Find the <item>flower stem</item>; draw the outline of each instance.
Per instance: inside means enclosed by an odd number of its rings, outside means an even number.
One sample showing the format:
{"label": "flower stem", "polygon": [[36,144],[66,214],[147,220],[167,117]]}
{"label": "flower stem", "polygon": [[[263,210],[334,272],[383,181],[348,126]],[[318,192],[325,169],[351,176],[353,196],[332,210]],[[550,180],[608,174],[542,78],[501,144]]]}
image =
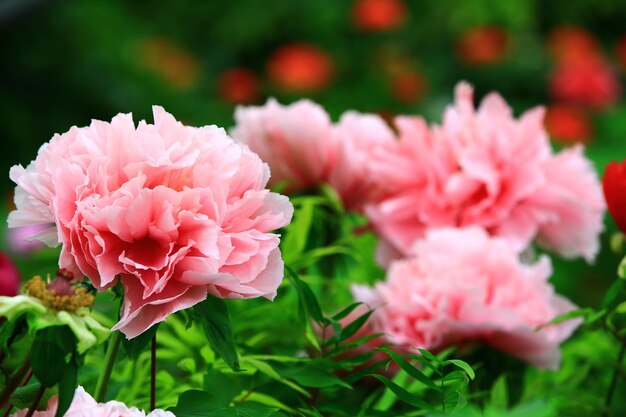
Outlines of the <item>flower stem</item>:
{"label": "flower stem", "polygon": [[112,333],[108,348],[106,352],[105,361],[105,366],[102,373],[100,375],[97,382],[95,394],[95,400],[102,403],[105,399],[106,393],[116,356],[121,340],[121,334],[118,330]]}
{"label": "flower stem", "polygon": [[4,388],[0,393],[0,409],[2,409],[9,401],[13,393],[17,387],[21,384],[25,377],[28,373],[31,367],[30,352],[28,352],[25,357],[22,363],[15,373],[7,380]]}
{"label": "flower stem", "polygon": [[156,339],[156,332],[152,338],[151,345],[151,373],[150,396],[150,411],[153,411],[156,407],[156,346],[157,348]]}
{"label": "flower stem", "polygon": [[610,413],[610,407],[614,393],[616,389],[619,375],[619,369],[626,353],[626,344],[623,343],[618,354],[617,362],[612,377],[605,402],[606,411],[604,416],[608,416]]}
{"label": "flower stem", "polygon": [[36,410],[45,392],[46,388],[42,385],[41,385],[29,410],[25,417],[32,417]]}

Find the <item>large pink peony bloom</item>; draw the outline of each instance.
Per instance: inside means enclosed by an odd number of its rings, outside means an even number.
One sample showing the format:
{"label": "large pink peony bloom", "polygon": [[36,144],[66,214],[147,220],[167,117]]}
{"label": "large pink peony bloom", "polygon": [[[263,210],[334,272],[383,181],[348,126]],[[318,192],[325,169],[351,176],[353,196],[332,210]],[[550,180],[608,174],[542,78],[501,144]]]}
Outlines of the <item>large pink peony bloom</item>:
{"label": "large pink peony bloom", "polygon": [[[123,403],[116,401],[111,401],[104,403],[99,403],[88,393],[80,385],[76,390],[73,401],[64,417],[176,417],[172,412],[157,409],[151,412],[146,416],[145,412],[134,407],[129,408]],[[46,411],[35,411],[32,417],[54,417],[58,404],[58,397],[54,396],[49,400]],[[27,408],[14,414],[11,417],[25,417],[28,412]]]}
{"label": "large pink peony bloom", "polygon": [[285,107],[272,98],[263,106],[238,107],[235,112],[236,127],[230,132],[234,139],[247,145],[260,156],[262,160],[268,163],[272,172],[271,185],[286,181],[291,192],[318,185],[327,179],[335,158],[335,142],[330,118],[323,108],[309,100],[301,100]]}
{"label": "large pink peony bloom", "polygon": [[120,275],[125,292],[121,318],[114,328],[119,329],[129,338],[135,337],[173,312],[187,308],[205,299],[208,293],[223,298],[274,297],[283,276],[283,265],[278,246],[280,237],[270,232],[289,223],[293,210],[288,198],[265,190],[269,175],[268,167],[247,148],[232,141],[222,129],[212,126],[193,128],[182,125],[160,107],[154,107],[154,126],[141,121],[136,128],[131,115],[118,115],[110,122],[93,121],[89,127],[76,128],[55,137],[40,149],[38,157],[26,168],[14,165],[9,176],[18,184],[15,198],[17,209],[8,216],[10,227],[52,222],[57,228],[42,232],[39,238],[49,244],[59,241],[63,246],[59,265],[73,272],[76,277],[86,275],[99,291],[113,286]]}
{"label": "large pink peony bloom", "polygon": [[384,262],[395,252],[406,256],[412,244],[429,229],[448,226],[458,227],[479,226],[496,236],[506,237],[517,249],[523,249],[538,235],[540,243],[566,256],[582,256],[591,262],[599,249],[598,236],[601,230],[604,207],[599,180],[591,164],[582,154],[581,148],[576,148],[553,155],[542,123],[544,112],[541,108],[531,109],[516,120],[505,101],[497,94],[488,95],[476,111],[472,101],[472,87],[462,82],[456,87],[456,104],[445,111],[442,125],[429,128],[421,118],[405,117],[397,119],[400,141],[376,154],[372,166],[380,186],[386,189],[386,197],[366,207],[366,213],[385,241],[381,253]]}
{"label": "large pink peony bloom", "polygon": [[471,341],[480,341],[540,367],[557,368],[560,360],[559,346],[576,328],[580,321],[573,320],[535,330],[557,316],[576,308],[571,302],[555,294],[547,281],[551,273],[549,257],[543,256],[533,265],[524,265],[519,261],[517,253],[505,239],[491,237],[481,229],[475,227],[466,229],[445,228],[431,231],[413,247],[413,258],[392,263],[385,282],[378,283],[374,289],[355,285],[353,291],[356,299],[378,308],[372,317],[376,330],[384,333],[391,343],[408,349],[415,347],[438,351],[451,345]]}

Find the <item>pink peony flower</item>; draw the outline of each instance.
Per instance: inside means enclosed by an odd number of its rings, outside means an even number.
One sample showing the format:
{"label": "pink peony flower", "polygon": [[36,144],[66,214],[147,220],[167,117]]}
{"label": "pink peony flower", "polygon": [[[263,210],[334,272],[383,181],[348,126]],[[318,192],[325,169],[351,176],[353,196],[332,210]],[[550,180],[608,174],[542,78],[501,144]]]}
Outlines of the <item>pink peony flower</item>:
{"label": "pink peony flower", "polygon": [[271,186],[286,180],[290,191],[302,190],[320,184],[326,180],[335,160],[335,146],[331,120],[323,108],[309,100],[301,100],[285,107],[272,98],[263,106],[238,107],[235,112],[236,127],[231,132],[234,139],[247,145],[260,156],[263,161],[268,163],[272,171]]}
{"label": "pink peony flower", "polygon": [[18,294],[21,280],[19,272],[11,259],[4,253],[0,252],[0,296],[7,296],[11,297]]}
{"label": "pink peony flower", "polygon": [[377,195],[377,187],[371,172],[370,165],[371,155],[381,149],[396,141],[395,134],[381,117],[371,114],[362,114],[350,111],[343,114],[335,127],[336,143],[336,157],[327,181],[337,192],[348,209],[360,211],[363,204]]}
{"label": "pink peony flower", "polygon": [[386,281],[378,283],[374,289],[355,285],[353,292],[356,299],[378,308],[373,316],[374,328],[385,334],[390,342],[408,350],[414,347],[437,351],[452,345],[472,341],[479,341],[540,367],[557,369],[560,359],[559,344],[570,336],[580,321],[574,320],[536,330],[557,316],[576,308],[572,303],[556,294],[547,281],[551,273],[551,265],[548,256],[542,256],[535,264],[526,265],[519,262],[518,254],[505,239],[491,237],[479,227],[464,229],[447,228],[429,231],[424,239],[414,245],[412,258],[394,262],[388,272]]}
{"label": "pink peony flower", "polygon": [[[385,189],[385,197],[365,207],[366,214],[385,241],[379,260],[387,263],[395,252],[406,256],[412,244],[431,228],[480,226],[493,235],[505,237],[517,249],[524,249],[540,233],[540,243],[566,256],[583,256],[590,262],[598,251],[598,235],[601,230],[604,206],[597,174],[578,148],[553,156],[542,122],[544,113],[542,108],[530,109],[517,120],[501,96],[492,93],[484,99],[478,110],[474,109],[471,86],[462,82],[456,89],[456,104],[445,111],[442,125],[429,128],[422,119],[407,117],[397,119],[400,141],[375,155],[372,167],[380,187]],[[576,236],[577,242],[568,242],[565,236]],[[567,178],[562,177],[559,166],[567,170]],[[572,223],[572,219],[584,219],[583,224]]]}
{"label": "pink peony flower", "polygon": [[[134,407],[128,408],[125,404],[115,401],[111,401],[104,403],[99,403],[88,393],[84,389],[80,385],[76,390],[73,400],[64,417],[165,417],[176,417],[172,412],[157,409],[151,412],[146,416],[145,412]],[[58,404],[58,396],[54,395],[49,401],[46,410],[42,411],[35,411],[32,417],[54,417]],[[29,413],[27,409],[12,414],[12,417],[24,417]]]}
{"label": "pink peony flower", "polygon": [[283,264],[278,246],[279,236],[269,232],[289,224],[293,210],[288,198],[265,190],[270,171],[255,154],[230,139],[222,129],[212,126],[193,128],[182,125],[163,109],[154,106],[154,125],[141,121],[136,128],[130,114],[115,116],[111,123],[94,120],[89,127],[76,128],[55,137],[40,149],[38,157],[26,168],[14,165],[9,176],[17,183],[15,202],[18,209],[9,215],[9,227],[52,222],[57,226],[38,237],[46,243],[59,242],[63,245],[59,265],[77,276],[86,275],[98,290],[110,288],[120,276],[125,292],[120,321],[114,326],[131,339],[170,314],[197,304],[210,294],[222,298],[274,297],[283,276]]}

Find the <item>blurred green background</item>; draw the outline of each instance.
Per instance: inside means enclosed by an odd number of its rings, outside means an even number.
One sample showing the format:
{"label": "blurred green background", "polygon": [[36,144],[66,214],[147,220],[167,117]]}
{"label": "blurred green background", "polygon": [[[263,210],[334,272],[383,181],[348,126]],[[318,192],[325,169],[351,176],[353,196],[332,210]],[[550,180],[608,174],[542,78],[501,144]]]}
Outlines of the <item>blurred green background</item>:
{"label": "blurred green background", "polygon": [[[554,1],[528,0],[445,2],[434,0],[329,0],[275,1],[243,0],[228,2],[190,0],[139,2],[64,0],[5,0],[0,2],[0,136],[4,150],[0,154],[0,193],[4,196],[1,211],[5,214],[10,207],[12,185],[8,178],[9,167],[17,163],[26,164],[35,157],[39,145],[74,125],[85,126],[93,119],[109,120],[118,112],[132,112],[136,120],[151,119],[151,105],[160,104],[185,124],[231,126],[236,104],[260,104],[272,96],[285,103],[307,96],[323,105],[334,118],[348,109],[378,113],[388,118],[400,113],[419,114],[437,122],[445,105],[451,101],[454,86],[461,79],[475,85],[478,98],[493,90],[499,91],[518,113],[535,105],[549,105],[548,125],[556,148],[583,141],[600,173],[608,160],[626,158],[626,108],[622,95],[626,65],[626,1],[558,0]],[[556,262],[555,281],[560,290],[582,305],[596,304],[613,277],[617,260],[605,246],[594,268],[585,268],[583,262]],[[18,256],[3,241],[2,246],[16,257],[25,275],[38,272],[36,257]],[[605,244],[615,226],[607,219],[608,232],[602,237]]]}

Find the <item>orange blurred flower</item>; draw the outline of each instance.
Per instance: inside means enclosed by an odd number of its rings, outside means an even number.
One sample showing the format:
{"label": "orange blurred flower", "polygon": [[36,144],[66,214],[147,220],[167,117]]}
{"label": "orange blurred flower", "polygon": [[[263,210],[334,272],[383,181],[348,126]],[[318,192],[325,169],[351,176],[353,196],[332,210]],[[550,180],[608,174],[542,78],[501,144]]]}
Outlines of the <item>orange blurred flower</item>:
{"label": "orange blurred flower", "polygon": [[426,83],[424,78],[417,70],[407,69],[391,75],[391,93],[400,103],[411,104],[417,102],[424,96],[426,89]]}
{"label": "orange blurred flower", "polygon": [[545,122],[546,128],[552,138],[559,142],[566,143],[586,143],[593,137],[593,127],[588,113],[578,107],[564,104],[558,104],[548,107],[545,118]]}
{"label": "orange blurred flower", "polygon": [[233,68],[220,75],[217,86],[219,95],[226,101],[235,104],[255,102],[259,97],[259,80],[255,72],[251,70],[243,68]]}
{"label": "orange blurred flower", "polygon": [[352,12],[353,21],[356,27],[362,30],[371,31],[381,31],[395,28],[399,26],[404,22],[407,12],[406,6],[402,0],[357,0],[354,4]]}
{"label": "orange blurred flower", "polygon": [[280,47],[270,56],[267,66],[267,72],[270,79],[278,88],[286,91],[301,92],[315,92],[323,89],[331,82],[333,74],[333,64],[331,59],[326,52],[313,45],[302,43],[295,43]]}
{"label": "orange blurred flower", "polygon": [[567,63],[574,64],[584,62],[591,60],[602,60],[602,53],[597,39],[589,32],[585,29],[580,27],[569,25],[564,25],[553,29],[548,38],[548,48],[558,63]]}
{"label": "orange blurred flower", "polygon": [[153,37],[143,41],[140,45],[140,54],[143,64],[152,71],[157,74],[169,84],[174,87],[184,89],[190,88],[197,84],[199,73],[199,66],[195,57],[178,45],[166,38],[160,37]]}
{"label": "orange blurred flower", "polygon": [[501,28],[494,26],[481,26],[469,29],[461,33],[456,43],[456,50],[458,58],[463,62],[470,65],[479,65],[492,64],[502,60],[507,50],[509,42],[508,33]]}
{"label": "orange blurred flower", "polygon": [[581,105],[598,109],[609,107],[617,102],[621,94],[621,84],[615,72],[608,62],[594,59],[575,63],[562,63],[555,68],[549,79],[549,91],[553,98],[557,100]]}

